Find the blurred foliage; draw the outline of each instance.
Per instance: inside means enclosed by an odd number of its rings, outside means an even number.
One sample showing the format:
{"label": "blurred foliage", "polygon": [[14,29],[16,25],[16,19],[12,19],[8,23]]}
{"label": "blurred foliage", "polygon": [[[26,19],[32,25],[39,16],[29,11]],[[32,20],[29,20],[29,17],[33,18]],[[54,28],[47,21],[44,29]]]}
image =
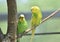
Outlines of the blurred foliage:
{"label": "blurred foliage", "polygon": [[[18,12],[24,12],[28,11],[26,12],[30,11],[30,8],[35,5],[39,6],[40,7],[42,11],[52,11],[57,9],[60,8],[60,4],[59,6],[60,0],[56,1],[58,0],[16,0],[17,4],[17,8]],[[0,12],[7,12],[7,5],[6,0],[0,0]]]}
{"label": "blurred foliage", "polygon": [[[60,35],[56,34],[58,35],[36,35],[38,36],[35,35],[33,42],[60,42]],[[22,37],[20,41],[23,42],[29,42],[31,37],[32,36],[25,36],[23,37]]]}
{"label": "blurred foliage", "polygon": [[4,35],[5,34],[7,33],[7,21],[0,21],[0,27]]}
{"label": "blurred foliage", "polygon": [[52,11],[56,9],[60,8],[59,4],[60,2],[59,0],[58,1],[56,0],[23,0],[27,2],[25,3],[22,2],[24,1],[19,0],[17,2],[17,8],[19,12],[20,10],[23,11],[24,10],[25,11],[29,10],[30,12],[30,8],[35,5],[39,6],[41,9],[41,10],[45,11],[52,10]]}

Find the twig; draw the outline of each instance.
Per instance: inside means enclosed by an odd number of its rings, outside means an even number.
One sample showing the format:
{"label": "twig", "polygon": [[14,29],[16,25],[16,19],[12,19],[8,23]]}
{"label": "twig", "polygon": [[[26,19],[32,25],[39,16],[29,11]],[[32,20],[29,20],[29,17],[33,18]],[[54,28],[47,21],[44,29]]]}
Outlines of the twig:
{"label": "twig", "polygon": [[0,42],[2,42],[2,41],[4,38],[4,36],[0,27]]}
{"label": "twig", "polygon": [[44,19],[43,19],[41,23],[43,23],[44,22],[52,17],[60,11],[60,8],[48,16]]}
{"label": "twig", "polygon": [[[34,35],[51,35],[56,34],[60,34],[60,32],[49,32],[47,33],[37,33]],[[28,36],[32,34],[30,34],[25,34],[25,36]]]}
{"label": "twig", "polygon": [[[48,16],[44,19],[43,19],[41,23],[45,22],[46,21],[56,14],[60,11],[60,9],[57,10]],[[27,29],[22,35],[22,36],[34,29],[35,28],[29,28],[31,29]],[[21,35],[17,36],[20,37],[20,36]]]}

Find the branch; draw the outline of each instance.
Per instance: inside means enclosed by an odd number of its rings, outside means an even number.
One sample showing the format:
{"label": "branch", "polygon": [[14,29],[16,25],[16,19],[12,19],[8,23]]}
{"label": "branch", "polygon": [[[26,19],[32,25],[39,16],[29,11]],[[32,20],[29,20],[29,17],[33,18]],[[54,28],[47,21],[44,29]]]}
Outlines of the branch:
{"label": "branch", "polygon": [[3,38],[4,38],[4,34],[2,32],[0,27],[0,42],[2,42]]}
{"label": "branch", "polygon": [[43,23],[44,22],[52,17],[60,11],[60,8],[48,16],[44,19],[43,19],[41,23]]}
{"label": "branch", "polygon": [[[46,21],[52,17],[60,11],[60,9],[57,10],[48,16],[44,19],[43,19],[41,23],[45,22]],[[22,36],[34,29],[35,28],[29,28],[31,29],[27,29],[22,35]],[[21,33],[18,37],[17,35],[17,38],[21,37]]]}
{"label": "branch", "polygon": [[9,33],[10,37],[9,37],[11,42],[16,42],[16,37],[17,25],[17,21],[16,23],[17,17],[16,19],[17,15],[17,11],[16,0],[7,0],[7,4],[8,12],[8,27],[7,36]]}
{"label": "branch", "polygon": [[[49,35],[56,34],[60,34],[60,32],[49,32],[47,33],[37,33],[34,35]],[[25,36],[28,36],[32,34],[30,34],[25,34]]]}

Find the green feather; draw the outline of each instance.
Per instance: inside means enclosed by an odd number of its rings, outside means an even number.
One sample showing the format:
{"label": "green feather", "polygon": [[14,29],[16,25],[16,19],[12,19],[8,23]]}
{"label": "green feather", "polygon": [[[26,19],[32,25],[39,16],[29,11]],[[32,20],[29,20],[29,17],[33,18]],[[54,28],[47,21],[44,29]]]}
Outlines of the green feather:
{"label": "green feather", "polygon": [[22,21],[18,21],[18,26],[17,31],[18,35],[19,33],[23,33],[27,28],[28,26],[26,20]]}

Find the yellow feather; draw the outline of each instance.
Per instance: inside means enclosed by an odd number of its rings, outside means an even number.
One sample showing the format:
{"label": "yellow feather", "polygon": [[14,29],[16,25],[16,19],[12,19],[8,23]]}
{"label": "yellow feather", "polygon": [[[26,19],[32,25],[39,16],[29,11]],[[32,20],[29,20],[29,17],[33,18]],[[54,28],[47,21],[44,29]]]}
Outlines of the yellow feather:
{"label": "yellow feather", "polygon": [[[31,27],[36,28],[41,22],[42,18],[42,14],[40,9],[38,8],[40,7],[34,6],[31,8],[32,14],[31,23]],[[30,42],[34,41],[33,40],[33,38],[35,33],[35,29],[33,29],[32,32],[32,34]]]}
{"label": "yellow feather", "polygon": [[34,37],[35,29],[34,30],[33,28],[31,37],[30,42],[32,42]]}

